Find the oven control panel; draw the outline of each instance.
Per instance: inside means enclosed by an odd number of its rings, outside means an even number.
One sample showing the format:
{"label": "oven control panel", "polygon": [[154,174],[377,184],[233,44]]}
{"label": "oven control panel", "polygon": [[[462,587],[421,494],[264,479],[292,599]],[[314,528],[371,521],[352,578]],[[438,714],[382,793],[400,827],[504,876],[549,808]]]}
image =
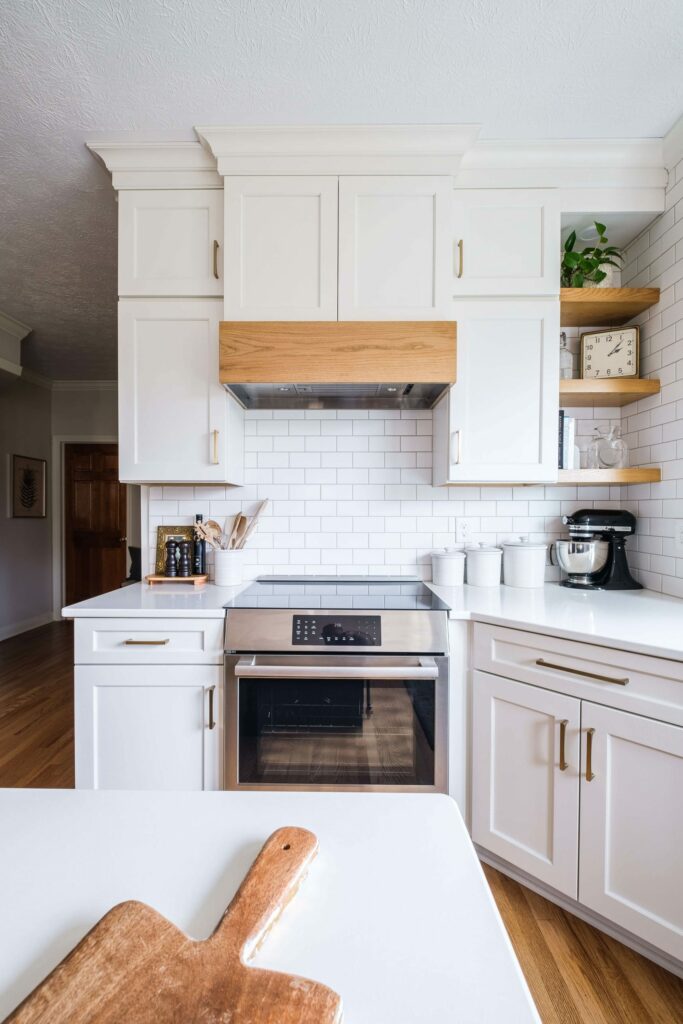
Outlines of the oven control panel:
{"label": "oven control panel", "polygon": [[292,644],[296,645],[348,647],[359,646],[381,646],[381,617],[377,615],[346,615],[330,617],[329,615],[294,615],[292,626]]}

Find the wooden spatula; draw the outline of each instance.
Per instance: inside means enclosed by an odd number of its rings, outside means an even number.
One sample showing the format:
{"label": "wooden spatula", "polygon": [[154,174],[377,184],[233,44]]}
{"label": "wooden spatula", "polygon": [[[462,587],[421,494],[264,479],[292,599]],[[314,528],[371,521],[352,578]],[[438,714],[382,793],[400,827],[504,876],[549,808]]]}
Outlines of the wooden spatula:
{"label": "wooden spatula", "polygon": [[192,940],[149,906],[135,901],[123,902],[109,911],[54,971],[14,1011],[4,1024],[175,1024],[337,1024],[341,1019],[341,998],[325,985],[292,975],[246,966],[247,961],[298,888],[318,850],[317,838],[302,828],[288,827],[275,831],[265,844],[213,934],[205,941]]}

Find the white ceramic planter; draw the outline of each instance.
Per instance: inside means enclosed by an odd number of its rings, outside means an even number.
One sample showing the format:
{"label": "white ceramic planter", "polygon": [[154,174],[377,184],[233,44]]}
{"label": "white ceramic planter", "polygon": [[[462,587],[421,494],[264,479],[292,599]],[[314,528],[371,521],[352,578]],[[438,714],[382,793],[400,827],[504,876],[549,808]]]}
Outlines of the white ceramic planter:
{"label": "white ceramic planter", "polygon": [[460,586],[464,584],[465,553],[461,550],[451,549],[446,549],[442,552],[436,553],[432,556],[432,581],[435,585],[448,586]]}
{"label": "white ceramic planter", "polygon": [[236,550],[214,550],[214,583],[219,586],[233,586],[243,582],[244,549]]}
{"label": "white ceramic planter", "polygon": [[468,585],[484,587],[492,587],[499,586],[501,581],[501,570],[503,553],[501,548],[482,545],[467,550],[467,581]]}
{"label": "white ceramic planter", "polygon": [[543,587],[545,580],[545,572],[548,544],[532,543],[520,538],[520,540],[503,544],[503,573],[504,583],[508,586],[522,588],[534,588]]}

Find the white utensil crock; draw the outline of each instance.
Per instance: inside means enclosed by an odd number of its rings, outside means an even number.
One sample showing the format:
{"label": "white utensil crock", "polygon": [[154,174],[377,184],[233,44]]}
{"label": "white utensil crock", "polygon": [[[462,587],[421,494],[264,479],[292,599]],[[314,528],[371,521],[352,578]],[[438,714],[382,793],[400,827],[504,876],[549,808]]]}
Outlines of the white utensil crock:
{"label": "white utensil crock", "polygon": [[437,585],[446,586],[459,586],[464,584],[465,553],[461,550],[451,549],[446,549],[442,552],[436,553],[432,556],[432,582]]}
{"label": "white utensil crock", "polygon": [[543,587],[545,580],[545,570],[548,544],[531,543],[520,537],[519,541],[503,543],[503,571],[504,583],[508,586],[522,588],[534,588]]}
{"label": "white utensil crock", "polygon": [[492,587],[499,586],[501,581],[501,569],[503,553],[501,548],[481,545],[467,550],[467,581],[468,585],[484,587]]}
{"label": "white utensil crock", "polygon": [[214,550],[214,583],[219,586],[232,586],[242,583],[243,577],[244,549],[235,550]]}

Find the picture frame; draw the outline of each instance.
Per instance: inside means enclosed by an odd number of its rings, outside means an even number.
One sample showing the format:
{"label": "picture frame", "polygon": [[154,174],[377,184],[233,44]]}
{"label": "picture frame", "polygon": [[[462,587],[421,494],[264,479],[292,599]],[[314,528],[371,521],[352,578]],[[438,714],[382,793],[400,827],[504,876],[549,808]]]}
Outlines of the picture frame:
{"label": "picture frame", "polygon": [[10,496],[11,518],[20,519],[45,519],[47,515],[47,460],[23,455],[13,454],[11,460],[11,479]]}
{"label": "picture frame", "polygon": [[165,546],[167,541],[171,539],[179,541],[194,541],[194,527],[190,525],[163,525],[157,527],[157,538],[155,564],[155,574],[164,575],[166,555]]}

